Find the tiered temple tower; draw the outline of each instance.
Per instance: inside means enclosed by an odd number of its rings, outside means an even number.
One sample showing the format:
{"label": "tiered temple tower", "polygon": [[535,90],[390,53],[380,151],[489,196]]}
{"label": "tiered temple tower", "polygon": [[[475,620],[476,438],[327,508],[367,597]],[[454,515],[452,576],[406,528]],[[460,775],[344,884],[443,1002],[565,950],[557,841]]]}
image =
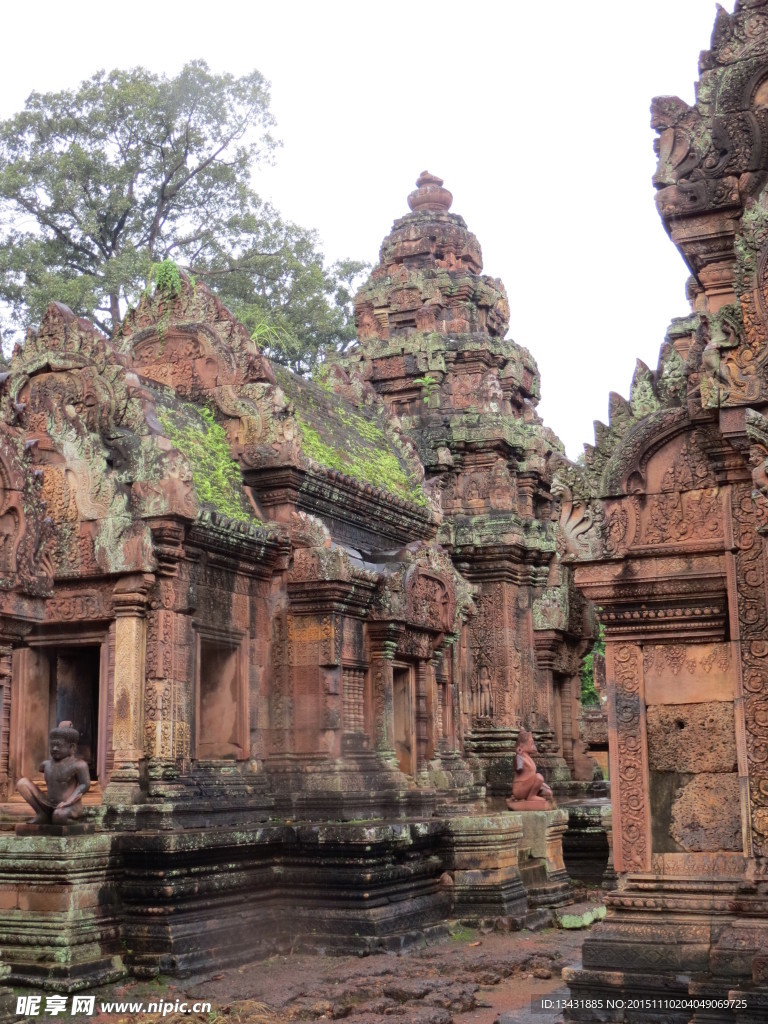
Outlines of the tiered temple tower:
{"label": "tiered temple tower", "polygon": [[380,261],[354,301],[359,343],[346,362],[374,386],[416,445],[425,468],[427,487],[440,497],[443,517],[438,536],[460,573],[476,586],[475,612],[462,636],[458,654],[463,745],[485,765],[490,791],[507,792],[511,776],[511,755],[520,724],[535,730],[543,761],[555,782],[592,777],[592,763],[585,757],[578,733],[579,667],[591,632],[584,605],[556,556],[550,462],[563,446],[535,413],[541,385],[535,360],[525,348],[506,338],[510,308],[502,281],[483,275],[481,247],[461,216],[450,212],[452,197],[441,179],[424,171],[407,200],[412,212],[398,219],[381,246]]}

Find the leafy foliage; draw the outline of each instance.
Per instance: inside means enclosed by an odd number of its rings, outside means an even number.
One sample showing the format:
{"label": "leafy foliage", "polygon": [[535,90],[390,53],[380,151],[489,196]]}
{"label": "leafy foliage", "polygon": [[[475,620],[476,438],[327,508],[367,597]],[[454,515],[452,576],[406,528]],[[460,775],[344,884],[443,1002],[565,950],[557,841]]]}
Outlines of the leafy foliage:
{"label": "leafy foliage", "polygon": [[598,636],[592,649],[582,662],[581,673],[581,700],[582,706],[592,706],[599,705],[600,701],[599,694],[594,685],[594,653],[605,654],[604,626],[600,625]]}
{"label": "leafy foliage", "polygon": [[283,220],[250,186],[251,171],[274,152],[268,85],[257,70],[241,78],[213,74],[203,61],[192,61],[172,80],[138,68],[98,73],[72,91],[30,95],[23,112],[0,124],[0,296],[20,327],[39,322],[49,301],[56,298],[112,335],[127,307],[137,301],[155,266],[169,260],[211,285],[247,326],[261,335],[270,354],[296,370],[307,371],[329,347],[341,348],[353,337],[350,308],[353,281],[364,265],[348,261],[326,270],[315,233]]}
{"label": "leafy foliage", "polygon": [[156,289],[172,297],[180,295],[182,288],[181,274],[177,265],[173,260],[167,258],[160,263],[153,264],[150,272],[148,285],[154,284]]}

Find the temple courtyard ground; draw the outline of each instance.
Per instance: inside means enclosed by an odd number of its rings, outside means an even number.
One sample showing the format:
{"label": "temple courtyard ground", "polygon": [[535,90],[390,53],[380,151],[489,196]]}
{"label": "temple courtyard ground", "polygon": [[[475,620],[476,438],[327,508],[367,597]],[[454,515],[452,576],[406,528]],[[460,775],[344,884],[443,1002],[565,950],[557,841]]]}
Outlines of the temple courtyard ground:
{"label": "temple courtyard ground", "polygon": [[[563,967],[580,963],[581,946],[588,930],[545,929],[508,932],[467,928],[456,924],[445,939],[405,952],[339,957],[290,953],[218,972],[212,976],[183,979],[161,979],[155,983],[132,981],[106,987],[97,991],[95,1014],[67,1019],[105,1024],[140,1024],[163,1020],[168,1024],[275,1024],[343,1020],[348,1024],[553,1024],[561,1019],[555,1004],[569,995],[560,977]],[[211,1010],[200,1013],[103,1012],[107,1002],[148,1003],[160,1000],[174,1006],[183,1002],[208,1001]],[[543,1011],[531,1001],[547,997],[555,1006]]]}

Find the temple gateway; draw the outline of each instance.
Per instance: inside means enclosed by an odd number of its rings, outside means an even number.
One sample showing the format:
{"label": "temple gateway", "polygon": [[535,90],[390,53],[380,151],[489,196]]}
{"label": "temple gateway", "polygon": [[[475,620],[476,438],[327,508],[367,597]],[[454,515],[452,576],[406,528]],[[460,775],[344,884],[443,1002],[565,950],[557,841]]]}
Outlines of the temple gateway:
{"label": "temple gateway", "polygon": [[[539,376],[532,354],[506,337],[510,307],[501,281],[483,275],[481,250],[440,178],[423,171],[355,303],[358,343],[307,380],[271,362],[208,288],[184,278],[144,296],[112,340],[56,302],[0,375],[0,967],[9,982],[68,992],[125,976],[180,974],[291,948],[340,952],[400,949],[456,920],[518,928],[544,920],[571,896],[571,878],[618,884],[584,945],[582,966],[565,971],[574,998],[570,1021],[764,1022],[768,1007],[768,0],[739,0],[732,16],[719,9],[710,50],[701,55],[696,104],[664,96],[651,107],[658,138],[657,204],[664,226],[690,269],[689,314],[671,322],[654,371],[639,362],[628,399],[611,395],[610,418],[577,466],[538,416]],[[600,619],[605,635],[604,708],[582,709],[580,671]]]}

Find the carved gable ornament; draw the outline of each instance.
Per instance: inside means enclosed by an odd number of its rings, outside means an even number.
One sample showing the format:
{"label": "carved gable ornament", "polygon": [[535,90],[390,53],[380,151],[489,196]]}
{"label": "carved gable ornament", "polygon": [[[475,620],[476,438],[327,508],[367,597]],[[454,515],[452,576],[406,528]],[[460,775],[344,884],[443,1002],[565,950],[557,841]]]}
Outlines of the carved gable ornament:
{"label": "carved gable ornament", "polygon": [[204,284],[194,284],[182,274],[180,294],[173,295],[160,291],[144,295],[136,308],[128,313],[116,337],[118,343],[142,376],[175,389],[180,397],[192,399],[204,398],[219,389],[262,381],[273,383],[275,379],[268,361],[260,352],[245,328]]}
{"label": "carved gable ornament", "polygon": [[406,578],[406,592],[407,596],[406,613],[408,623],[414,626],[436,632],[451,632],[453,624],[455,605],[453,590],[445,579],[418,566],[414,566],[409,572]]}

